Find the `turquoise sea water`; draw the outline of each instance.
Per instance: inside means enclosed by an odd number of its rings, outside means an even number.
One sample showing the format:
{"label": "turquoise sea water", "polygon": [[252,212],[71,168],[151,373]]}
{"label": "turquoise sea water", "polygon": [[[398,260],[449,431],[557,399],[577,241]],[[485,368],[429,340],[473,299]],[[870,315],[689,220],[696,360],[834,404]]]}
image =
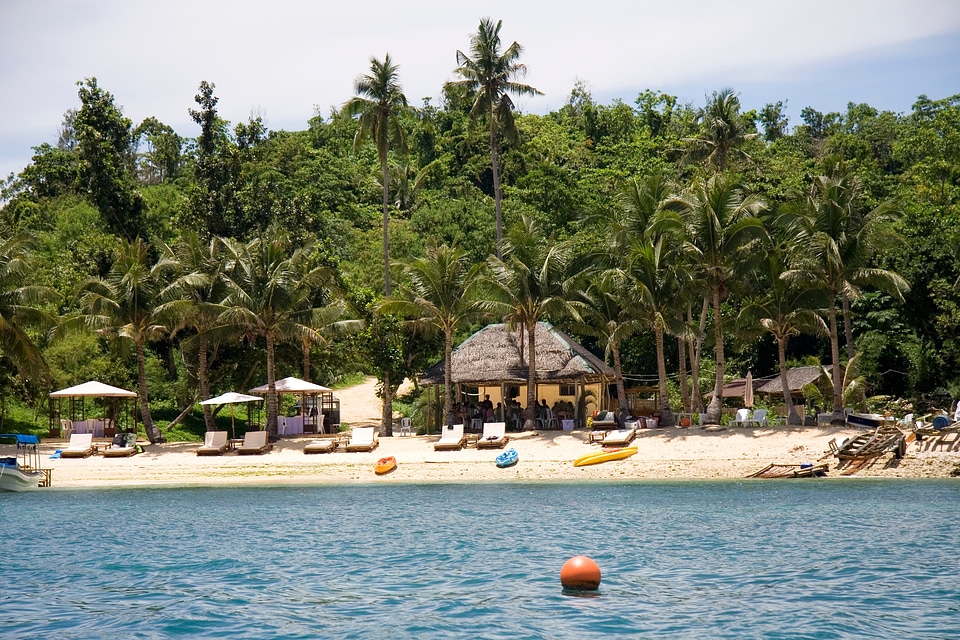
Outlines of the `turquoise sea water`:
{"label": "turquoise sea water", "polygon": [[[7,581],[0,593],[0,638],[156,638],[179,637],[265,638],[390,637],[580,638],[584,637],[703,638],[960,638],[960,481],[844,481],[651,482],[635,484],[557,484],[405,485],[69,491],[43,490],[27,494],[0,494],[0,547]],[[565,560],[579,553],[594,558],[604,574],[595,594],[565,594],[558,573]]]}

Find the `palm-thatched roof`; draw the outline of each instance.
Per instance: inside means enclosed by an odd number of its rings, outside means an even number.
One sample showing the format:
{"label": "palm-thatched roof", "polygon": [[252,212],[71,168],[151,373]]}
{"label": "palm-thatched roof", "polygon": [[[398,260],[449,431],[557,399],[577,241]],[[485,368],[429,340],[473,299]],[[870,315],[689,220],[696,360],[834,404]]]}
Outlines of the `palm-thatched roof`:
{"label": "palm-thatched roof", "polygon": [[[801,395],[804,387],[808,384],[815,381],[823,375],[824,369],[819,366],[804,366],[800,367],[794,367],[787,370],[787,380],[791,395]],[[756,391],[760,393],[773,395],[778,394],[782,395],[783,391],[780,377],[776,376],[768,381]],[[828,372],[831,367],[827,367]]]}
{"label": "palm-thatched roof", "polygon": [[[472,335],[452,352],[452,380],[454,384],[526,383],[528,374],[527,345],[525,333],[518,330],[508,330],[504,324],[491,324]],[[539,322],[535,330],[537,371],[537,381],[548,383],[600,382],[614,377],[614,370],[570,337],[546,322]],[[425,372],[421,381],[425,384],[444,384],[444,364],[442,360]]]}
{"label": "palm-thatched roof", "polygon": [[[746,389],[746,378],[738,378],[722,386],[721,398],[725,398],[744,397]],[[752,380],[752,386],[755,393],[759,391],[762,386],[768,381],[761,378]],[[710,390],[705,396],[712,397],[714,391]]]}

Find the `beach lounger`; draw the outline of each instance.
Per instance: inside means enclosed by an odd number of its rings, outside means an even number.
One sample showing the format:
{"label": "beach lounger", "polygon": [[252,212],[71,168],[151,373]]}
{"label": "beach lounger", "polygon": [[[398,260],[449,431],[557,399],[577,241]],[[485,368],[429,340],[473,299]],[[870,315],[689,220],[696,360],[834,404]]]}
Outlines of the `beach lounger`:
{"label": "beach lounger", "polygon": [[127,434],[118,434],[115,438],[113,444],[104,451],[104,457],[114,458],[115,457],[126,457],[131,456],[137,453],[136,434],[131,433]]}
{"label": "beach lounger", "polygon": [[197,449],[196,455],[221,455],[228,449],[228,431],[209,431],[205,433],[204,444]]}
{"label": "beach lounger", "polygon": [[242,445],[237,448],[237,453],[247,455],[251,454],[256,455],[264,454],[272,448],[272,444],[268,442],[267,437],[268,435],[266,431],[249,431],[245,433]]}
{"label": "beach lounger", "polygon": [[304,454],[314,454],[331,452],[337,449],[339,445],[339,441],[335,438],[325,438],[314,440],[306,444],[303,450]]}
{"label": "beach lounger", "polygon": [[611,411],[599,411],[592,421],[592,428],[596,429],[611,428],[616,427],[617,425],[615,412]]}
{"label": "beach lounger", "polygon": [[355,427],[352,431],[350,440],[345,449],[348,452],[369,452],[374,450],[379,444],[378,434],[375,427]]}
{"label": "beach lounger", "polygon": [[61,458],[84,458],[93,454],[96,450],[92,443],[93,433],[73,433],[70,437],[69,446],[61,451]]}
{"label": "beach lounger", "polygon": [[602,446],[626,446],[635,439],[637,432],[635,428],[629,429],[613,430],[607,433],[601,441]]}
{"label": "beach lounger", "polygon": [[463,424],[456,425],[447,425],[443,427],[440,440],[434,444],[435,451],[459,450],[462,449],[466,442]]}
{"label": "beach lounger", "polygon": [[503,448],[510,438],[505,435],[506,427],[505,422],[492,422],[484,424],[483,432],[477,442],[477,449],[498,448]]}

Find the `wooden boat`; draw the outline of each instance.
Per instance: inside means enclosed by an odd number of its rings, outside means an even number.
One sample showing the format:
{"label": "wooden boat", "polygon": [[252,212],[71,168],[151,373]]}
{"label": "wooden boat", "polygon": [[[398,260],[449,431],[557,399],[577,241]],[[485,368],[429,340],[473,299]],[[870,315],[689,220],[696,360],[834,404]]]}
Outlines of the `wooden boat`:
{"label": "wooden boat", "polygon": [[887,453],[893,451],[898,458],[902,457],[905,453],[906,441],[904,434],[895,427],[885,427],[881,426],[871,433],[860,434],[841,445],[835,454],[838,459],[845,460],[872,459]]}
{"label": "wooden boat", "polygon": [[36,435],[14,434],[1,434],[0,439],[15,439],[18,455],[11,457],[0,457],[0,491],[18,492],[35,489],[41,486],[49,486],[49,470],[39,469],[39,439]]}
{"label": "wooden boat", "polygon": [[851,413],[847,417],[847,424],[851,426],[860,427],[875,428],[880,427],[883,423],[884,417],[879,414]]}
{"label": "wooden boat", "polygon": [[821,463],[815,464],[811,463],[801,464],[780,464],[774,463],[756,472],[745,477],[750,478],[790,478],[813,477],[821,477],[825,475],[829,468],[828,463]]}
{"label": "wooden boat", "polygon": [[574,466],[578,467],[601,463],[603,462],[623,459],[635,455],[639,449],[635,446],[608,451],[602,451],[584,455],[574,461]]}
{"label": "wooden boat", "polygon": [[515,448],[511,448],[496,457],[496,463],[497,467],[504,468],[515,465],[518,461],[518,453]]}
{"label": "wooden boat", "polygon": [[392,456],[385,457],[378,460],[375,466],[375,474],[382,475],[391,472],[396,468],[397,464],[396,458]]}

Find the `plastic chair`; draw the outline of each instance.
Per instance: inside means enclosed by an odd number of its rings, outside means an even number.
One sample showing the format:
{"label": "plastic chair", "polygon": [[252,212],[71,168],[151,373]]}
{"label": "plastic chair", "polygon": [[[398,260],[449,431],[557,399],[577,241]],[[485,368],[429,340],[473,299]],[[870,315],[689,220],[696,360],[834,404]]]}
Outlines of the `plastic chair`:
{"label": "plastic chair", "polygon": [[751,419],[750,417],[751,413],[749,409],[745,408],[740,408],[742,409],[738,409],[735,416],[731,422],[730,427],[740,426],[745,426],[750,423]]}
{"label": "plastic chair", "polygon": [[400,420],[399,435],[401,436],[405,435],[410,436],[412,435],[411,428],[411,419],[408,417],[402,417]]}
{"label": "plastic chair", "polygon": [[753,412],[753,417],[748,421],[755,426],[760,427],[766,427],[771,426],[768,424],[767,415],[768,411],[765,409],[758,409]]}

